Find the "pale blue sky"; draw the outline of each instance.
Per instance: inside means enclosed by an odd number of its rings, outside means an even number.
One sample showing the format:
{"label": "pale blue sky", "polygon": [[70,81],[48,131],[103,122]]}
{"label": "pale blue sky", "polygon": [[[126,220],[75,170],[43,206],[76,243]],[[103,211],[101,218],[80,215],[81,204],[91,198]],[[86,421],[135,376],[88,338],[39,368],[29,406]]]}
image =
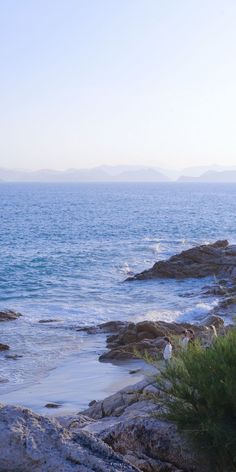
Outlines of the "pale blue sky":
{"label": "pale blue sky", "polygon": [[84,167],[102,164],[139,164],[175,167],[200,164],[236,164],[236,0],[6,0],[0,0],[0,166],[34,168],[50,167],[60,169],[72,167]]}

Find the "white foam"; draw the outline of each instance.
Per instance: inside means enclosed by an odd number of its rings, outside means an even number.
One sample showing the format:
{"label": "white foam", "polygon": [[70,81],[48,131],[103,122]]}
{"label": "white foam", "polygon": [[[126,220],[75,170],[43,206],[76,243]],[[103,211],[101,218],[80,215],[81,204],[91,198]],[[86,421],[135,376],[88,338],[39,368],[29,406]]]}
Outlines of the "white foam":
{"label": "white foam", "polygon": [[160,254],[158,253],[162,252],[161,244],[159,243],[155,243],[157,244],[154,244],[151,248],[154,254]]}
{"label": "white foam", "polygon": [[125,262],[121,270],[124,274],[129,275],[133,274],[133,272],[128,263],[129,262]]}
{"label": "white foam", "polygon": [[194,307],[190,308],[189,308],[182,314],[178,320],[178,321],[185,322],[200,322],[203,318],[207,316],[210,311],[215,307],[217,306],[218,302],[215,300],[210,303],[201,302],[197,303]]}
{"label": "white foam", "polygon": [[145,320],[152,321],[161,321],[172,322],[177,319],[180,315],[181,313],[180,311],[168,310],[151,310],[146,313],[141,315],[137,315],[132,318],[132,321],[136,322],[147,321]]}

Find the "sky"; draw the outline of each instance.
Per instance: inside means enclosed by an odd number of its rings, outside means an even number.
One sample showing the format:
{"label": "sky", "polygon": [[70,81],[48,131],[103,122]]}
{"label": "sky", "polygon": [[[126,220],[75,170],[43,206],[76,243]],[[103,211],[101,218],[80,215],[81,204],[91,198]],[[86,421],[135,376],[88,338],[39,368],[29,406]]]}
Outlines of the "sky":
{"label": "sky", "polygon": [[158,166],[175,168],[205,164],[234,165],[236,161],[236,0],[24,0],[0,0],[0,167],[37,169],[42,168],[53,168],[58,169],[91,167],[103,164],[115,165],[120,164]]}

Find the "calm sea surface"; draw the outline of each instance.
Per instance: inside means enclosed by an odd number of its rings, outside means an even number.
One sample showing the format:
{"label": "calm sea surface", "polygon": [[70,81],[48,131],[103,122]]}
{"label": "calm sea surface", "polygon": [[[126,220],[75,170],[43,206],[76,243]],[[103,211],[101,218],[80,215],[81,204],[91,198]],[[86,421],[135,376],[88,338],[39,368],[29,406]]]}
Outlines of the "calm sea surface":
{"label": "calm sea surface", "polygon": [[[0,327],[0,341],[11,345],[12,352],[24,355],[17,361],[7,362],[2,353],[0,357],[0,391],[5,391],[33,381],[66,356],[80,351],[82,339],[72,327],[84,324],[92,324],[113,319],[126,319],[141,320],[145,318],[173,320],[184,316],[193,319],[210,308],[215,300],[201,299],[199,292],[205,281],[159,281],[123,283],[128,274],[148,268],[155,262],[196,244],[227,238],[232,242],[236,242],[236,184],[192,184],[162,183],[158,184],[0,184],[0,308],[11,308],[20,311],[24,316],[16,322],[2,323]],[[39,319],[55,318],[59,321],[52,325],[38,324]]]}

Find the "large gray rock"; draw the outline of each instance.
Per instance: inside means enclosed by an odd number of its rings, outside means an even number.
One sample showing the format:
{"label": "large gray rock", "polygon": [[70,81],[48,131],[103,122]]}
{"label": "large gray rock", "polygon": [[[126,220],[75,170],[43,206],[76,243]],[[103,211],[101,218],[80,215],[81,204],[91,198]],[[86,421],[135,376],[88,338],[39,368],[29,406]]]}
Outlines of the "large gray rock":
{"label": "large gray rock", "polygon": [[127,278],[126,281],[135,280],[140,280],[158,278],[173,278],[177,279],[190,278],[196,278],[210,276],[214,276],[236,278],[236,245],[230,245],[226,239],[222,241],[218,241],[212,244],[198,246],[182,252],[169,258],[168,260],[156,262],[153,267],[133,276]]}
{"label": "large gray rock", "polygon": [[61,426],[56,420],[40,416],[35,414],[30,410],[19,407],[0,405],[0,471],[5,472],[115,472],[133,472],[138,469],[133,467],[116,454],[112,449],[101,441],[85,431],[69,431]]}
{"label": "large gray rock", "polygon": [[122,418],[121,421],[109,426],[99,433],[98,437],[102,439],[116,451],[122,454],[125,458],[129,458],[130,461],[144,472],[152,471],[157,472],[166,471],[170,472],[189,471],[195,471],[202,472],[209,469],[204,468],[203,463],[199,464],[199,458],[194,454],[192,449],[183,436],[179,434],[176,428],[173,424],[159,420],[149,415],[141,417],[137,410],[135,415],[131,418]]}
{"label": "large gray rock", "polygon": [[[82,412],[87,417],[93,418],[95,420],[101,419],[109,416],[118,417],[123,414],[127,407],[135,403],[140,402],[141,399],[146,399],[146,395],[148,387],[153,384],[153,379],[144,379],[144,380],[134,385],[128,386],[103,400],[96,402],[91,406],[87,409]],[[158,389],[154,388],[157,395],[158,395]]]}
{"label": "large gray rock", "polygon": [[115,451],[120,453],[134,465],[144,472],[207,472],[211,470],[206,462],[206,458],[195,454],[192,447],[183,435],[179,433],[174,425],[157,417],[157,414],[163,412],[163,394],[158,388],[157,382],[150,378],[133,386],[128,387],[96,404],[82,413],[87,416],[78,415],[76,420],[69,422],[73,430],[82,429],[92,433],[112,447]]}

